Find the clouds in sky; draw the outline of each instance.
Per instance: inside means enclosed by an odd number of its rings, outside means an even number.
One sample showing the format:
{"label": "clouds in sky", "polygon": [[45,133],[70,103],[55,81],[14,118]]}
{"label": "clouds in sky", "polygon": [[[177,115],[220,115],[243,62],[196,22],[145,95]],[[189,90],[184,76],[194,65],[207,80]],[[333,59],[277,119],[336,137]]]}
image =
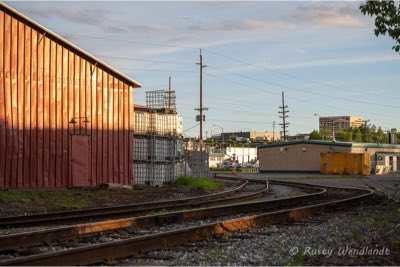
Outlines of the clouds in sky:
{"label": "clouds in sky", "polygon": [[[309,132],[316,127],[317,119],[311,123],[312,114],[331,115],[353,114],[363,116],[385,127],[397,127],[388,118],[393,118],[393,109],[380,108],[379,114],[371,111],[371,106],[330,99],[310,94],[306,95],[298,88],[304,88],[309,91],[323,89],[329,94],[347,95],[352,93],[365,102],[379,101],[393,106],[395,97],[399,97],[398,88],[400,76],[394,72],[400,68],[400,57],[391,51],[391,40],[383,37],[377,39],[373,33],[373,19],[361,14],[358,2],[295,1],[213,2],[135,2],[8,2],[9,5],[80,47],[97,56],[104,61],[142,83],[145,88],[137,91],[135,100],[144,104],[144,90],[166,88],[169,74],[173,76],[173,85],[177,87],[178,109],[183,115],[188,129],[194,122],[198,93],[198,50],[203,47],[205,64],[204,100],[210,111],[207,115],[208,124],[224,125],[225,130],[238,130],[236,121],[247,122],[239,126],[259,130],[271,130],[265,125],[279,120],[277,110],[280,100],[281,91],[285,90],[291,112],[291,132]],[[379,90],[385,91],[381,98],[376,98]],[[324,86],[330,83],[343,88]],[[310,84],[307,80],[317,81]],[[285,76],[277,72],[290,74]],[[400,118],[395,123],[400,124]]]}
{"label": "clouds in sky", "polygon": [[294,15],[295,18],[304,23],[312,25],[318,27],[324,27],[357,28],[366,26],[365,20],[362,20],[358,10],[353,7],[351,8],[347,6],[338,6],[304,6],[299,8]]}
{"label": "clouds in sky", "polygon": [[[142,2],[118,2],[132,8],[128,10],[115,8],[111,2],[93,2],[79,3],[73,2],[61,5],[56,3],[42,2],[34,2],[39,3],[26,9],[28,13],[35,17],[48,19],[57,18],[69,23],[80,24],[84,26],[94,26],[108,34],[127,33],[145,34],[149,35],[168,34],[182,35],[191,34],[218,33],[250,31],[257,31],[262,34],[271,31],[294,31],[301,27],[347,27],[354,28],[366,26],[357,10],[341,4],[342,3],[328,4],[315,3],[310,4],[287,2],[276,3],[260,2],[253,2],[257,9],[269,9],[276,14],[257,12],[251,12],[255,8],[246,4],[235,4],[226,9],[220,8],[218,12],[210,17],[206,14],[199,16],[175,16],[176,21],[165,22],[170,16],[168,7],[169,3],[158,2],[156,7],[153,2],[146,4]],[[175,5],[175,12],[184,14],[199,5],[209,6],[211,10],[217,4],[212,2],[204,3],[194,2],[192,7],[188,2]],[[142,8],[147,6],[154,14],[150,16],[140,13],[140,9],[136,12],[136,4]],[[94,8],[92,3],[97,3]],[[62,6],[67,4],[69,8]]]}

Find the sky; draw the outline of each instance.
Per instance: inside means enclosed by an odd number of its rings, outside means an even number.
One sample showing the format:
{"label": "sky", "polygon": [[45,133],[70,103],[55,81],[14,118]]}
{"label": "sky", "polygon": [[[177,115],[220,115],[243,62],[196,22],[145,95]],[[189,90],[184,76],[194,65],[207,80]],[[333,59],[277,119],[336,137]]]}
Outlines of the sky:
{"label": "sky", "polygon": [[360,2],[308,1],[206,2],[202,1],[154,2],[123,1],[43,2],[5,2],[17,10],[123,73],[142,84],[142,88],[135,89],[135,104],[146,104],[145,91],[168,89],[168,77],[172,78],[172,87],[176,92],[177,112],[183,116],[186,137],[199,137],[199,128],[195,119],[199,105],[199,53],[202,48],[203,66],[203,106],[208,108],[203,136],[219,135],[222,127],[224,132],[241,131],[272,131],[274,120],[276,124],[275,131],[280,131],[279,107],[282,103],[281,95],[283,90],[288,108],[289,135],[308,133],[318,128],[318,116],[332,116],[349,115],[360,116],[385,130],[400,129],[400,55],[392,50],[395,41],[386,36],[375,37],[374,32],[374,18],[362,15],[359,9]]}

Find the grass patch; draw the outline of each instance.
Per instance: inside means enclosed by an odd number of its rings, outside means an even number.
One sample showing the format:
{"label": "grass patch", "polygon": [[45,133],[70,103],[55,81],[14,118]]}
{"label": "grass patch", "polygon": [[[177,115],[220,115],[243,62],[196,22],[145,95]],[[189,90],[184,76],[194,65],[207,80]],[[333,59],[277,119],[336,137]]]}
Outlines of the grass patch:
{"label": "grass patch", "polygon": [[316,176],[308,175],[309,176],[306,175],[302,176],[301,174],[290,176],[282,176],[271,174],[270,173],[270,178],[273,179],[305,179],[303,180],[312,179],[357,179],[363,179],[367,178],[363,176],[347,175],[314,175]]}
{"label": "grass patch", "polygon": [[149,190],[154,189],[154,187],[149,185],[144,185],[138,184],[140,185],[134,185],[133,188],[135,190]]}
{"label": "grass patch", "polygon": [[78,209],[87,208],[88,206],[87,204],[81,201],[79,201],[75,199],[59,198],[59,199],[52,200],[48,202],[51,206],[59,208],[74,209]]}
{"label": "grass patch", "polygon": [[212,191],[216,191],[218,190],[224,186],[223,182],[217,181],[214,180],[207,177],[193,177],[181,176],[175,181],[175,185],[182,186],[190,186],[198,188]]}
{"label": "grass patch", "polygon": [[162,208],[164,209],[161,209],[157,211],[151,211],[145,214],[148,215],[161,215],[169,212],[168,211],[166,208]]}
{"label": "grass patch", "polygon": [[23,202],[28,201],[34,199],[43,198],[44,193],[41,191],[0,191],[0,201],[16,201]]}
{"label": "grass patch", "polygon": [[356,229],[352,231],[352,236],[355,241],[356,241],[360,240],[362,236],[361,232],[357,229]]}
{"label": "grass patch", "polygon": [[304,266],[305,262],[305,259],[304,250],[301,246],[298,251],[294,256],[294,257],[293,261],[291,265],[294,266]]}

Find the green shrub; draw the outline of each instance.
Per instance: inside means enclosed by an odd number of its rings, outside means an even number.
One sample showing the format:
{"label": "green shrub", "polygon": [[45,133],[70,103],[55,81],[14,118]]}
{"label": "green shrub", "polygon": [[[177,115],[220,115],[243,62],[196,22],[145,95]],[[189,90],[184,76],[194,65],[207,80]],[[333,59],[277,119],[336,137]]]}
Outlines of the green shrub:
{"label": "green shrub", "polygon": [[182,186],[190,186],[203,189],[212,191],[216,191],[217,190],[223,186],[223,182],[218,182],[213,179],[211,179],[207,177],[193,177],[181,176],[175,181],[175,185]]}
{"label": "green shrub", "polygon": [[43,192],[41,191],[0,191],[0,201],[26,201],[37,198],[42,198],[43,196]]}

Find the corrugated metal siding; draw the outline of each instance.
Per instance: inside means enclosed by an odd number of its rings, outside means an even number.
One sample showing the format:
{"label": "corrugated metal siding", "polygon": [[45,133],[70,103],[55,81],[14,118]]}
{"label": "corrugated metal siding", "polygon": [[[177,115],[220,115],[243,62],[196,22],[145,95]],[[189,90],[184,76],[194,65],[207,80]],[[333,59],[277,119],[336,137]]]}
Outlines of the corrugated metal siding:
{"label": "corrugated metal siding", "polygon": [[[129,136],[133,125],[133,88],[110,74],[106,69],[86,60],[67,48],[62,42],[40,30],[23,23],[4,7],[0,5],[0,169],[0,188],[48,188],[71,187],[70,168],[70,134],[90,135],[91,145],[89,179],[92,186],[108,182],[129,184],[133,173],[133,145]],[[85,124],[82,119],[76,119],[76,124],[69,123],[71,118],[86,117],[91,121]]]}

